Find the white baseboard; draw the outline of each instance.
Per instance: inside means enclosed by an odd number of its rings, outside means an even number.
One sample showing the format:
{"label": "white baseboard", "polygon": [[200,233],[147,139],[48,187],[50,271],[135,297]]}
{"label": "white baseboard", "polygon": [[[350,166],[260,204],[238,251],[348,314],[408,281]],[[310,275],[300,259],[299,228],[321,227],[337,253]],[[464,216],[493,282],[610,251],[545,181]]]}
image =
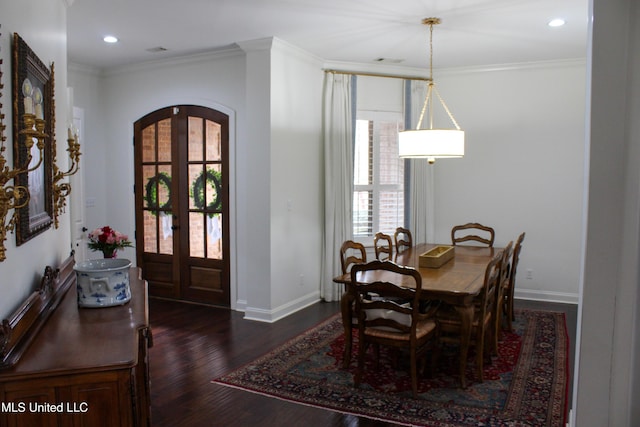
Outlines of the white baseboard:
{"label": "white baseboard", "polygon": [[270,310],[266,310],[261,308],[249,307],[245,306],[244,310],[245,314],[244,318],[248,320],[252,320],[272,323],[309,306],[320,301],[320,292],[318,290],[281,306]]}
{"label": "white baseboard", "polygon": [[235,311],[246,312],[247,302],[246,300],[237,300],[235,304],[236,305],[231,308]]}
{"label": "white baseboard", "polygon": [[573,412],[572,408],[569,412],[568,419],[568,423],[567,421],[566,427],[575,427],[575,420],[573,416]]}
{"label": "white baseboard", "polygon": [[[235,306],[234,310],[245,313],[245,319],[272,323],[291,314],[309,306],[319,301],[321,297],[318,290],[274,309],[269,310],[253,307],[249,307],[246,300],[237,300]],[[577,294],[565,293],[547,291],[516,289],[514,297],[519,299],[570,304],[578,304],[579,299]]]}
{"label": "white baseboard", "polygon": [[579,295],[571,293],[564,293],[549,291],[518,289],[517,286],[513,298],[518,299],[533,300],[538,301],[571,304],[579,304]]}

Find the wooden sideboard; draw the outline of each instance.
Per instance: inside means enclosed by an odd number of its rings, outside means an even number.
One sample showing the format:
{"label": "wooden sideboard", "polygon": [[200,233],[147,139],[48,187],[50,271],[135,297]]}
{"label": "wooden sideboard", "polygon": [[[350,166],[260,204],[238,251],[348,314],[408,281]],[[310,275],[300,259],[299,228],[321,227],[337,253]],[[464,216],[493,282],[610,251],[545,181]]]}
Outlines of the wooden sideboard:
{"label": "wooden sideboard", "polygon": [[[147,282],[141,279],[140,269],[132,268],[129,275],[132,298],[126,305],[101,308],[78,308],[73,262],[66,261],[62,267],[56,270],[55,286],[39,293],[52,293],[46,299],[55,302],[50,305],[39,302],[39,298],[30,298],[17,312],[12,319],[3,321],[4,353],[17,353],[14,357],[5,357],[4,364],[0,369],[0,426],[150,426],[150,416],[148,354],[151,338],[148,317]],[[39,310],[30,309],[33,305],[42,306]],[[19,325],[28,323],[28,329]]]}

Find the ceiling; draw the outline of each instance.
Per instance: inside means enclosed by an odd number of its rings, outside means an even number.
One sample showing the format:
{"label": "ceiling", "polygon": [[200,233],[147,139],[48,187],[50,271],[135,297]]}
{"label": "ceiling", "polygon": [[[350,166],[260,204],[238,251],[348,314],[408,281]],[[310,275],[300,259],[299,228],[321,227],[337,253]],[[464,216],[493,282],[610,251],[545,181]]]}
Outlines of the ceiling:
{"label": "ceiling", "polygon": [[[274,36],[327,61],[419,67],[428,67],[428,28],[420,23],[424,17],[440,17],[443,23],[433,28],[434,68],[447,68],[580,58],[586,57],[588,17],[588,0],[179,0],[74,0],[68,10],[68,54],[70,62],[104,69],[142,62],[224,49],[241,42]],[[556,28],[547,27],[547,22],[554,17],[564,17],[566,25]],[[110,46],[101,39],[108,34],[116,35],[120,41]]]}

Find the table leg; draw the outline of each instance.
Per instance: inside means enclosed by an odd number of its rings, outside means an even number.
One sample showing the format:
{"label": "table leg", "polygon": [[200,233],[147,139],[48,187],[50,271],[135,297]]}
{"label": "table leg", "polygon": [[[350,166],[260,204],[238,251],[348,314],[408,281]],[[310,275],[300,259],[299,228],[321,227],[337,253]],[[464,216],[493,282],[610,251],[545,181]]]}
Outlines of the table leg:
{"label": "table leg", "polygon": [[344,327],[344,344],[343,365],[344,369],[349,367],[352,351],[352,312],[353,298],[348,292],[344,292],[341,298],[341,306],[342,320]]}
{"label": "table leg", "polygon": [[466,371],[471,331],[471,327],[473,319],[474,309],[473,305],[468,306],[454,306],[459,315],[461,320],[460,347],[460,373],[461,387],[466,389]]}

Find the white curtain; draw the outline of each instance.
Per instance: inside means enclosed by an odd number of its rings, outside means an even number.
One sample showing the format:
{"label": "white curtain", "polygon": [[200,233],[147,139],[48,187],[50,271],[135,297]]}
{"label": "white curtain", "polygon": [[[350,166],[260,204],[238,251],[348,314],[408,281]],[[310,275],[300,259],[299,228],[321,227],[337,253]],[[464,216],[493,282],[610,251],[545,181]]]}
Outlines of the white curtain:
{"label": "white curtain", "polygon": [[324,153],[325,175],[325,215],[321,286],[321,298],[327,301],[337,301],[342,296],[343,286],[333,283],[332,279],[341,273],[339,254],[340,247],[345,240],[351,239],[353,235],[352,224],[353,170],[353,142],[351,76],[343,74],[325,73],[324,111]]}
{"label": "white curtain", "polygon": [[[414,243],[422,243],[426,242],[433,243],[434,233],[434,165],[429,165],[426,159],[410,159],[410,193],[409,228],[412,232]],[[409,99],[408,105],[411,129],[415,129],[425,100],[427,88],[427,82],[418,80],[405,81],[411,90],[407,92]]]}

